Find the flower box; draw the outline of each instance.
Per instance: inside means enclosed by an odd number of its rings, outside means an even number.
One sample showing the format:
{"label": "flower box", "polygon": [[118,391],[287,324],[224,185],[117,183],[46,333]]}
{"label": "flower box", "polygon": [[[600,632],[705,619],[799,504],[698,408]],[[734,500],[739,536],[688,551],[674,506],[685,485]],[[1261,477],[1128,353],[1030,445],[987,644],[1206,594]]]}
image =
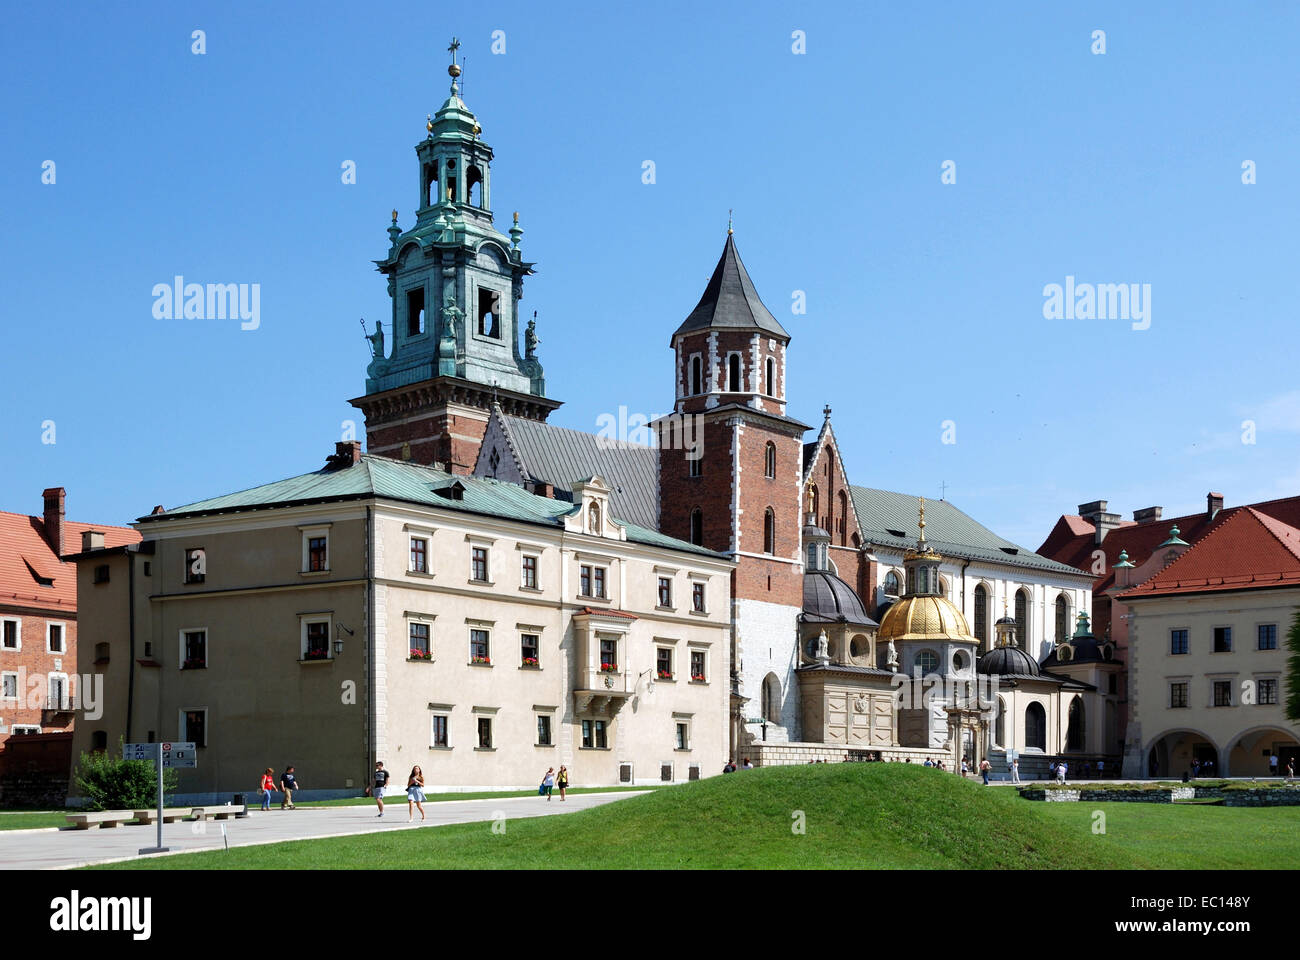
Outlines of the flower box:
{"label": "flower box", "polygon": [[430,661],[433,659],[431,650],[422,650],[414,648],[409,651],[409,660]]}
{"label": "flower box", "polygon": [[537,668],[540,666],[538,658],[526,657],[528,658],[523,658],[521,665],[526,668]]}
{"label": "flower box", "polygon": [[206,669],[206,660],[198,659],[188,659],[183,662],[182,669],[188,670],[197,669]]}
{"label": "flower box", "polygon": [[692,682],[704,682],[706,678],[703,674],[693,674],[691,678]]}
{"label": "flower box", "polygon": [[618,671],[618,665],[615,663],[602,663],[600,667],[600,672],[611,673]]}
{"label": "flower box", "polygon": [[665,670],[661,670],[657,672],[657,678],[660,680],[673,680],[673,672]]}
{"label": "flower box", "polygon": [[480,657],[476,656],[471,658],[471,663],[479,665],[491,665],[490,657]]}

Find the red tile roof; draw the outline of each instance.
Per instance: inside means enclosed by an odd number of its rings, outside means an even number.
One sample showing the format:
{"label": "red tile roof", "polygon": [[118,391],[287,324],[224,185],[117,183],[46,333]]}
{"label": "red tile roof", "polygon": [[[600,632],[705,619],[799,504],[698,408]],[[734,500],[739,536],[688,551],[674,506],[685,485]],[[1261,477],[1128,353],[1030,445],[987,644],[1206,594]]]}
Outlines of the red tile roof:
{"label": "red tile roof", "polygon": [[1252,507],[1235,510],[1160,572],[1142,584],[1120,595],[1123,600],[1150,596],[1227,591],[1283,586],[1300,586],[1300,530]]}
{"label": "red tile roof", "polygon": [[[0,607],[18,606],[70,613],[76,610],[76,563],[60,560],[45,537],[45,525],[42,517],[0,511]],[[132,528],[66,521],[62,522],[64,549],[70,555],[80,548],[83,530],[103,531],[106,547],[116,547],[140,541],[140,534]]]}
{"label": "red tile roof", "polygon": [[1145,562],[1168,537],[1172,526],[1179,526],[1181,540],[1193,544],[1240,511],[1253,509],[1290,527],[1300,528],[1300,496],[1296,496],[1239,507],[1223,508],[1211,520],[1206,512],[1139,523],[1128,521],[1109,531],[1101,544],[1094,544],[1094,524],[1076,515],[1063,515],[1037,552],[1054,560],[1088,571],[1094,570],[1093,551],[1101,550],[1104,556],[1104,569],[1094,580],[1093,593],[1099,594],[1114,586],[1113,566],[1122,550],[1127,552],[1129,561],[1138,566]]}
{"label": "red tile roof", "polygon": [[638,615],[616,608],[595,609],[588,606],[580,609],[574,616],[612,616],[632,620],[639,619]]}

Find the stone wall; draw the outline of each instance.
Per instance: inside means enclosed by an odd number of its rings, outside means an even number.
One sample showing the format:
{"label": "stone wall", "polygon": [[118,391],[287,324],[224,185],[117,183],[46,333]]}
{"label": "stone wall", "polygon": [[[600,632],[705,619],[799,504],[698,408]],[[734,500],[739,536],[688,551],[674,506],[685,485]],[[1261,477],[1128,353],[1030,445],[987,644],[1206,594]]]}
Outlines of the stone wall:
{"label": "stone wall", "polygon": [[756,742],[740,749],[737,760],[749,759],[757,766],[795,765],[821,761],[836,763],[868,759],[878,755],[883,762],[908,762],[922,766],[927,757],[934,761],[942,760],[952,762],[946,750],[900,747],[883,747],[867,749],[850,748],[842,745],[806,742],[774,743]]}

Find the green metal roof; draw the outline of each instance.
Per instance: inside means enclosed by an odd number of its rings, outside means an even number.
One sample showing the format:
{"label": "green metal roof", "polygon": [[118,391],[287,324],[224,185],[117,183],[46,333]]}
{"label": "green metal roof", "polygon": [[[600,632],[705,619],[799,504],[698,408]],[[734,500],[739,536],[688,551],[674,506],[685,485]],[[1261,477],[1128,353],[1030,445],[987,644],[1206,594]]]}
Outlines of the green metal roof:
{"label": "green metal roof", "polygon": [[[1042,572],[1087,576],[1084,572],[1040,555],[1000,537],[945,500],[926,499],[926,541],[942,555],[1022,567]],[[851,486],[854,508],[865,541],[882,546],[906,549],[914,546],[919,536],[918,515],[918,497],[879,489]]]}
{"label": "green metal roof", "polygon": [[[342,468],[329,468],[189,504],[139,519],[144,523],[170,518],[234,512],[297,504],[355,499],[382,498],[444,509],[554,527],[562,525],[561,518],[577,509],[573,503],[534,495],[518,485],[493,479],[452,474],[428,466],[364,454],[359,462]],[[625,523],[628,541],[716,558],[726,556],[631,523]],[[459,483],[463,490],[462,499],[452,499],[438,492]]]}

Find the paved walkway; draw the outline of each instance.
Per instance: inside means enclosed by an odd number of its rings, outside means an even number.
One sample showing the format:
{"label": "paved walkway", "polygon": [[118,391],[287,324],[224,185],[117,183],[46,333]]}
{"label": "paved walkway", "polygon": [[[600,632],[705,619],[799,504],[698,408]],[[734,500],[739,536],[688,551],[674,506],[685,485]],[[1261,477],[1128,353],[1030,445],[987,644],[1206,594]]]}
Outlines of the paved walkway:
{"label": "paved walkway", "polygon": [[[222,825],[230,847],[303,839],[341,836],[492,820],[501,813],[507,820],[568,813],[642,794],[642,790],[610,793],[572,795],[562,803],[557,796],[550,802],[541,797],[491,798],[478,800],[426,802],[427,821],[408,824],[405,797],[388,804],[383,818],[378,818],[375,805],[304,807],[291,811],[251,811],[247,818],[223,821],[179,822],[163,825],[163,843],[174,852],[190,852],[223,848]],[[59,869],[137,857],[139,848],[154,846],[157,841],[157,824],[76,830],[55,829],[0,831],[0,869]]]}

